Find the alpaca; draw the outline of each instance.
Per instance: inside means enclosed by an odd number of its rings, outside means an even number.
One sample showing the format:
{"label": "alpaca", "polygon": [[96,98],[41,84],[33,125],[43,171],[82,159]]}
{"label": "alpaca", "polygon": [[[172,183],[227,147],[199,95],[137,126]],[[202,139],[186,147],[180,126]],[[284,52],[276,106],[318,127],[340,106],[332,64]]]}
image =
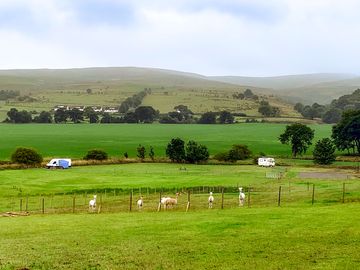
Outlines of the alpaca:
{"label": "alpaca", "polygon": [[141,196],[139,200],[137,202],[138,209],[141,210],[143,205],[143,197]]}
{"label": "alpaca", "polygon": [[210,208],[212,208],[214,200],[213,194],[214,193],[210,192],[210,195],[208,199],[209,207]]}
{"label": "alpaca", "polygon": [[239,187],[239,206],[243,206],[245,201],[245,193],[243,192],[243,188],[241,187]]}
{"label": "alpaca", "polygon": [[95,210],[96,208],[96,199],[97,195],[94,195],[93,199],[89,201],[89,210]]}
{"label": "alpaca", "polygon": [[177,204],[177,200],[178,200],[179,193],[176,193],[176,197],[175,199],[170,197],[165,197],[161,199],[163,200],[161,200],[164,205],[165,205],[165,209],[169,208],[169,206],[172,206]]}

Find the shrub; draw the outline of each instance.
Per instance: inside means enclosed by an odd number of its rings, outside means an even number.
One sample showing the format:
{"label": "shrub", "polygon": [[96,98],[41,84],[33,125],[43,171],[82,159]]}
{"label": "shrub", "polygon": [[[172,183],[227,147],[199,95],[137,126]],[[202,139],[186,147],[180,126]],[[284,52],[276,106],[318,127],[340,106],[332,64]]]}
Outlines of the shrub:
{"label": "shrub", "polygon": [[91,149],[93,150],[89,150],[87,154],[85,155],[83,159],[88,160],[104,160],[108,159],[108,155],[105,151],[98,149]]}
{"label": "shrub", "polygon": [[228,152],[223,152],[215,154],[213,158],[216,160],[221,161],[225,161],[229,160]]}
{"label": "shrub", "polygon": [[42,156],[34,149],[30,148],[18,147],[15,151],[11,156],[11,158],[12,162],[16,163],[32,165],[40,164],[43,160]]}
{"label": "shrub", "polygon": [[246,145],[242,145],[238,144],[240,145],[233,145],[231,150],[229,152],[228,157],[229,161],[234,162],[238,160],[243,160],[248,158],[251,156],[251,152]]}
{"label": "shrub", "polygon": [[142,160],[144,160],[145,159],[146,151],[145,147],[140,144],[139,145],[137,148],[137,157],[141,159]]}
{"label": "shrub", "polygon": [[169,157],[172,162],[182,162],[185,158],[185,146],[184,148],[185,143],[182,139],[178,138],[173,138],[168,144],[166,150],[166,156]]}
{"label": "shrub", "polygon": [[186,146],[186,154],[185,158],[187,162],[192,163],[196,163],[204,161],[207,161],[209,157],[209,153],[207,147],[198,143],[194,141],[189,141]]}
{"label": "shrub", "polygon": [[328,138],[324,138],[324,139],[318,141],[315,146],[313,153],[314,163],[318,164],[327,165],[333,163],[335,160],[335,147],[332,141]]}

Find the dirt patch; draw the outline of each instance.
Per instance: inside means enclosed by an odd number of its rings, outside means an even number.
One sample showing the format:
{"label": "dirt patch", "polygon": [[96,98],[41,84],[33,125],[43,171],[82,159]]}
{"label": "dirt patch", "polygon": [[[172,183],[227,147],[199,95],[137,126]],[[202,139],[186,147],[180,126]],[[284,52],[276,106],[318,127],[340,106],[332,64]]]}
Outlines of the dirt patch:
{"label": "dirt patch", "polygon": [[305,178],[310,179],[308,178],[319,179],[349,179],[350,177],[349,175],[342,173],[326,172],[299,172],[298,177],[301,178]]}

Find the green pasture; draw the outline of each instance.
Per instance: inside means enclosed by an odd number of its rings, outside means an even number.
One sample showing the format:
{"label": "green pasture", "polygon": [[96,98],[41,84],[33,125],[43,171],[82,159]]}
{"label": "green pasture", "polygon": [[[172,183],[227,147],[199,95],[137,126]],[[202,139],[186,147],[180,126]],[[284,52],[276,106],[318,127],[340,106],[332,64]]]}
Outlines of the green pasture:
{"label": "green pasture", "polygon": [[121,213],[111,214],[70,214],[21,217],[11,218],[0,218],[0,269],[243,269],[359,269],[360,255],[358,249],[360,242],[360,216],[355,214],[360,210],[359,203],[324,207],[286,208],[277,207],[265,208],[244,208],[221,210],[208,210],[200,212]]}
{"label": "green pasture", "polygon": [[[211,125],[178,125],[156,124],[71,124],[62,125],[50,124],[26,124],[22,125],[0,124],[0,159],[9,161],[11,153],[19,146],[36,148],[44,157],[59,157],[82,158],[89,149],[98,148],[105,150],[110,156],[123,157],[124,152],[128,152],[130,157],[136,157],[136,149],[139,144],[145,145],[148,151],[150,146],[154,147],[156,157],[165,157],[165,148],[171,138],[179,137],[186,141],[195,140],[207,146],[211,155],[230,149],[233,144],[246,144],[255,154],[261,152],[273,156],[291,156],[290,146],[283,145],[278,141],[278,137],[285,129],[286,124],[258,124]],[[314,145],[317,139],[331,136],[331,125],[309,125],[315,132]],[[311,155],[312,147],[307,153]]]}

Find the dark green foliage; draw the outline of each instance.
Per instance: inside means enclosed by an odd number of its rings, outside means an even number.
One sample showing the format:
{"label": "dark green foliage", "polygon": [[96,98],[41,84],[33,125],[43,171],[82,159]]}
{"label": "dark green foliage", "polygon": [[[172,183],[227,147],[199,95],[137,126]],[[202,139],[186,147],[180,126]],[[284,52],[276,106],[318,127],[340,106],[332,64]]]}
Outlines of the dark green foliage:
{"label": "dark green foliage", "polygon": [[333,127],[332,133],[332,137],[336,146],[340,150],[348,150],[349,153],[351,149],[353,153],[360,154],[360,110],[353,111],[347,111],[342,114],[341,120],[338,124]]}
{"label": "dark green foliage", "polygon": [[8,118],[7,118],[6,122],[15,123],[31,123],[32,121],[32,117],[31,113],[24,110],[19,112],[16,108],[11,108],[7,113]]}
{"label": "dark green foliage", "polygon": [[238,160],[242,160],[246,159],[250,157],[252,153],[251,152],[246,145],[236,144],[238,145],[233,145],[228,154],[228,160],[232,162],[234,162]]}
{"label": "dark green foliage", "polygon": [[216,122],[216,113],[214,112],[208,112],[204,113],[198,121],[199,124],[215,124]]}
{"label": "dark green foliage", "polygon": [[229,159],[229,153],[227,152],[221,152],[216,154],[215,154],[213,158],[216,160],[221,161],[228,161]]}
{"label": "dark green foliage", "polygon": [[137,148],[137,157],[142,160],[144,160],[145,159],[146,151],[145,147],[140,144],[139,144]]}
{"label": "dark green foliage", "polygon": [[206,146],[196,143],[198,142],[193,141],[189,141],[186,145],[186,153],[185,160],[190,163],[197,163],[205,161],[207,161],[209,157],[209,152]]}
{"label": "dark green foliage", "polygon": [[151,146],[150,145],[149,156],[152,161],[154,161],[155,155],[154,148]]}
{"label": "dark green foliage", "polygon": [[104,160],[108,159],[108,155],[105,151],[98,149],[91,149],[93,150],[89,150],[87,154],[85,155],[83,159],[86,160]]}
{"label": "dark green foliage", "polygon": [[61,108],[57,110],[56,110],[54,114],[54,119],[55,123],[66,123],[68,116],[68,115],[67,111]]}
{"label": "dark green foliage", "polygon": [[234,117],[230,112],[226,111],[222,111],[221,113],[220,111],[219,122],[219,123],[224,124],[233,124],[234,122]]}
{"label": "dark green foliage", "polygon": [[14,98],[20,95],[19,91],[7,90],[0,90],[0,100],[7,100],[13,98]]}
{"label": "dark green foliage", "polygon": [[128,153],[126,151],[124,154],[124,158],[128,159],[126,158],[128,158]]}
{"label": "dark green foliage", "polygon": [[314,136],[314,130],[311,129],[305,125],[298,123],[296,123],[291,125],[287,125],[284,133],[279,136],[279,139],[282,144],[291,144],[293,157],[296,157],[299,153],[300,155],[304,153],[305,153],[308,147],[312,144],[312,140]]}
{"label": "dark green foliage", "polygon": [[335,146],[332,141],[328,138],[324,138],[324,139],[318,141],[315,146],[313,153],[314,163],[319,164],[325,165],[332,164],[335,160]]}
{"label": "dark green foliage", "polygon": [[30,165],[36,165],[40,164],[43,160],[42,156],[34,149],[30,148],[18,147],[15,151],[11,156],[11,161],[15,163],[25,164]]}
{"label": "dark green foliage", "polygon": [[296,103],[294,107],[294,111],[295,110],[300,113],[303,111],[304,105],[301,103]]}
{"label": "dark green foliage", "polygon": [[138,122],[136,114],[133,112],[128,112],[124,115],[123,120],[123,122],[126,123],[136,123]]}
{"label": "dark green foliage", "polygon": [[76,108],[74,108],[72,109],[67,112],[69,117],[73,123],[79,123],[84,120],[83,116],[84,116],[83,112]]}
{"label": "dark green foliage", "polygon": [[269,102],[265,101],[261,101],[260,104],[258,111],[260,113],[264,116],[269,117],[274,117],[279,116],[280,112],[280,109],[277,107],[271,106],[270,107]]}
{"label": "dark green foliage", "polygon": [[34,122],[39,123],[52,123],[52,116],[50,112],[42,111],[39,115],[34,118]]}
{"label": "dark green foliage", "polygon": [[144,90],[136,94],[131,97],[127,98],[126,100],[122,102],[119,108],[119,112],[121,113],[125,113],[131,108],[135,108],[141,105],[143,99],[147,94],[151,94],[151,89],[145,88]]}
{"label": "dark green foliage", "polygon": [[185,157],[185,144],[183,140],[179,138],[173,138],[167,146],[166,151],[166,156],[170,158],[171,161],[176,162],[180,162],[184,161]]}
{"label": "dark green foliage", "polygon": [[323,117],[322,118],[323,122],[328,123],[336,123],[340,121],[341,117],[341,110],[336,108],[333,108],[324,113]]}
{"label": "dark green foliage", "polygon": [[135,116],[138,122],[148,123],[152,123],[156,117],[157,115],[157,113],[153,107],[149,106],[139,106],[141,107],[137,107],[135,111]]}

